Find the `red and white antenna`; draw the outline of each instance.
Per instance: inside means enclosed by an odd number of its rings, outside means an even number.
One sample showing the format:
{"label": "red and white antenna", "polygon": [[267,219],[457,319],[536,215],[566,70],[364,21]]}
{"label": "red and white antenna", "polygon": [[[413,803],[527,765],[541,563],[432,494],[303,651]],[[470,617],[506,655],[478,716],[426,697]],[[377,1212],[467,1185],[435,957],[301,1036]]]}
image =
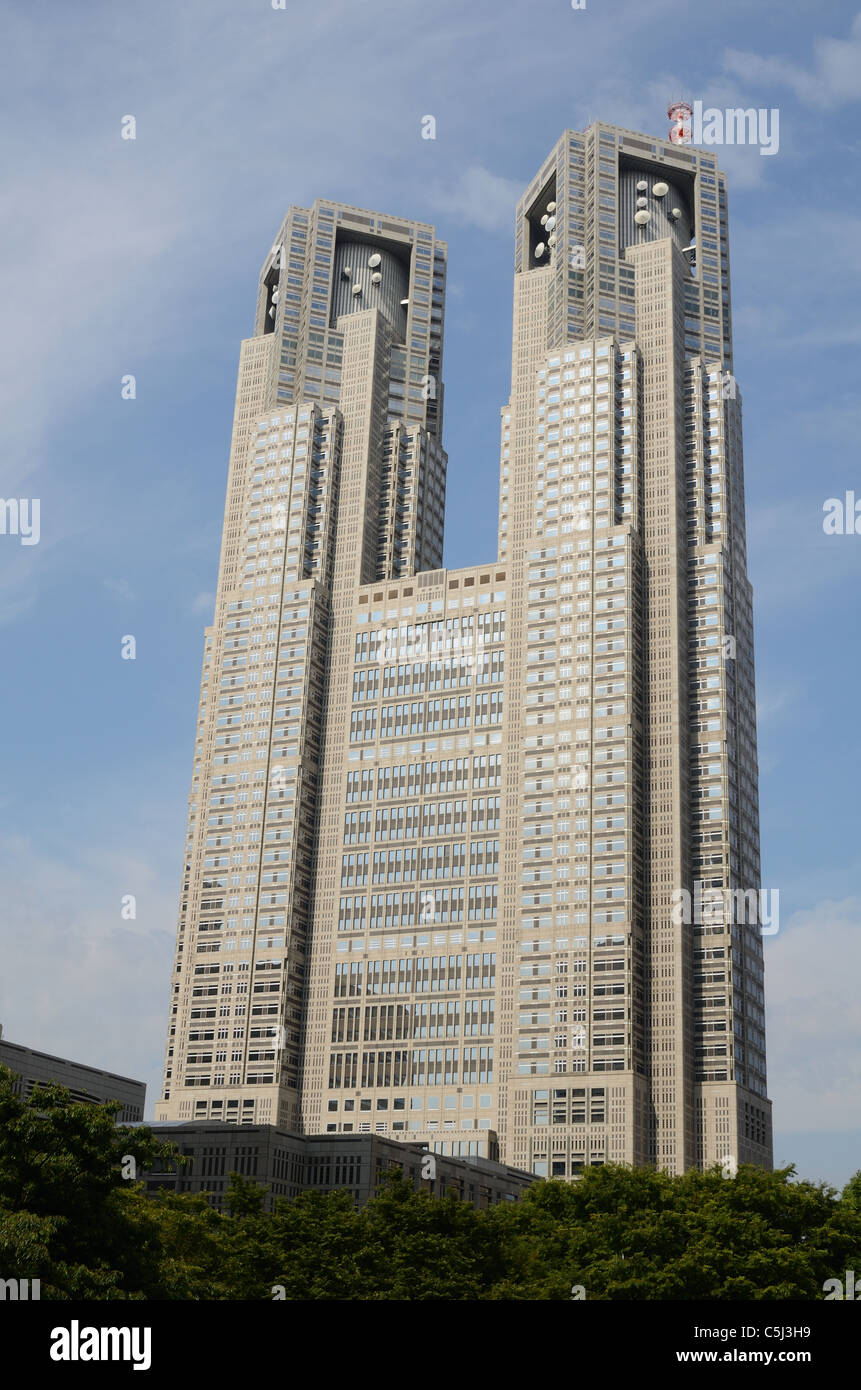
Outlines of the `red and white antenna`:
{"label": "red and white antenna", "polygon": [[691,120],[693,113],[693,109],[690,103],[684,100],[674,100],[667,106],[667,114],[672,123],[669,132],[669,139],[672,144],[686,144],[691,142]]}

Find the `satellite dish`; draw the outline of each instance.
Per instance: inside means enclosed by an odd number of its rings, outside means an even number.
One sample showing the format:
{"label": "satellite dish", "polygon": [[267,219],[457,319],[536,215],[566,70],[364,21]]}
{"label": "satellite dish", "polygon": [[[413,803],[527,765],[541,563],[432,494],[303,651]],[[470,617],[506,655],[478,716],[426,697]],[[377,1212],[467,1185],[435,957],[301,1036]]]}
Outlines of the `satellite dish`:
{"label": "satellite dish", "polygon": [[381,255],[378,253],[373,253],[368,260],[368,265],[371,269],[378,267],[381,263]]}
{"label": "satellite dish", "polygon": [[551,216],[547,218],[546,228],[548,232],[552,230],[555,226],[556,221],[555,216]]}
{"label": "satellite dish", "polygon": [[669,191],[669,185],[665,182],[661,181],[654,184],[652,190],[653,196],[661,198],[665,196]]}
{"label": "satellite dish", "polygon": [[637,208],[643,208],[647,207],[647,200],[644,196],[637,199]]}
{"label": "satellite dish", "polygon": [[634,215],[634,220],[636,224],[643,226],[649,222],[651,214],[646,210],[639,210]]}
{"label": "satellite dish", "polygon": [[351,267],[346,265],[343,267],[342,274],[343,278],[350,278],[352,273]]}
{"label": "satellite dish", "polygon": [[546,213],[540,218],[540,223],[543,227],[548,223],[548,214]]}
{"label": "satellite dish", "polygon": [[377,285],[381,283],[382,277],[380,271],[375,271],[371,277],[372,284]]}
{"label": "satellite dish", "polygon": [[540,258],[544,255],[546,248],[544,242],[539,242],[535,248],[535,254],[536,258]]}
{"label": "satellite dish", "polygon": [[674,219],[678,219],[681,215],[681,210],[677,207],[671,208],[671,215]]}
{"label": "satellite dish", "polygon": [[274,319],[276,312],[275,306],[269,308],[269,318]]}
{"label": "satellite dish", "polygon": [[552,201],[547,204],[547,213],[554,213],[556,209],[557,205],[555,201]]}
{"label": "satellite dish", "polygon": [[637,191],[643,192],[647,190],[648,185],[646,179],[640,179],[636,185]]}
{"label": "satellite dish", "polygon": [[280,291],[276,289],[272,294],[271,298],[272,304],[276,304],[278,302]]}
{"label": "satellite dish", "polygon": [[556,234],[552,232],[548,238],[548,244],[553,248],[556,244]]}
{"label": "satellite dish", "polygon": [[405,308],[409,306],[409,302],[410,302],[408,298],[405,298],[400,301],[400,306]]}
{"label": "satellite dish", "polygon": [[360,295],[362,292],[362,284],[358,282],[353,285],[352,290],[353,295],[356,296]]}

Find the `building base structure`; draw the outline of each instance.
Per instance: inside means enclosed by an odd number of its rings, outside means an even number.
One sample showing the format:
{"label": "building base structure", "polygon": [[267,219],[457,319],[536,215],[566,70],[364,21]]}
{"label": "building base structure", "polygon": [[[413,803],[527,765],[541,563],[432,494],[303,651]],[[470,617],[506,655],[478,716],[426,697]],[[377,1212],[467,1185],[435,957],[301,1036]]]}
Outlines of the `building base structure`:
{"label": "building base structure", "polygon": [[196,1124],[149,1126],[160,1140],[173,1143],[186,1163],[179,1165],[169,1160],[142,1175],[148,1194],[163,1190],[207,1196],[211,1204],[221,1209],[232,1172],[248,1178],[265,1188],[264,1209],[271,1211],[277,1198],[293,1199],[306,1191],[349,1191],[358,1207],[377,1195],[390,1173],[401,1172],[417,1190],[439,1198],[451,1194],[481,1209],[518,1198],[536,1180],[534,1176],[464,1150],[458,1154],[435,1152],[417,1144],[376,1135],[340,1134],[298,1135],[269,1126],[236,1127],[224,1124]]}

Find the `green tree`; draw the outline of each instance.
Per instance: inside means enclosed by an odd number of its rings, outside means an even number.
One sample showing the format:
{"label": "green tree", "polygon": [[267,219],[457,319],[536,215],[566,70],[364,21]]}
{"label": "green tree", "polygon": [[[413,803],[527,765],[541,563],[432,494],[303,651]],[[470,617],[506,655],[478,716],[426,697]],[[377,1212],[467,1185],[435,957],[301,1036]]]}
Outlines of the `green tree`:
{"label": "green tree", "polygon": [[678,1176],[615,1165],[586,1169],[578,1183],[537,1182],[522,1199],[480,1211],[450,1195],[440,1199],[418,1190],[397,1171],[384,1181],[375,1199],[357,1212],[348,1192],[308,1192],[265,1211],[265,1190],[249,1179],[232,1174],[220,1213],[206,1199],[162,1191],[148,1197],[141,1184],[124,1178],[130,1155],[143,1170],[176,1153],[144,1128],[115,1127],[116,1107],[76,1104],[62,1087],[43,1087],[26,1100],[16,1094],[9,1071],[0,1067],[0,1276],[40,1279],[43,1299],[267,1300],[277,1286],[294,1301],[568,1301],[573,1285],[583,1285],[588,1300],[736,1300],[821,1299],[824,1281],[861,1268],[861,1172],[839,1194],[825,1185],[798,1181],[791,1167],[772,1173],[746,1166],[730,1179],[717,1169]]}
{"label": "green tree", "polygon": [[249,1210],[252,1199],[240,1190],[254,1184],[233,1174],[228,1195],[233,1210],[239,1213],[226,1228],[221,1256],[221,1273],[227,1297],[245,1300],[272,1299],[275,1287],[283,1288],[286,1300],[345,1300],[365,1297],[369,1281],[367,1265],[362,1256],[362,1217],[345,1190],[331,1193],[305,1192],[294,1200],[277,1199],[273,1213]]}
{"label": "green tree", "polygon": [[518,1296],[533,1299],[570,1298],[571,1285],[583,1284],[588,1300],[698,1299],[820,1299],[823,1282],[861,1247],[861,1223],[827,1186],[795,1181],[792,1167],[772,1173],[744,1165],[733,1179],[716,1170],[673,1177],[656,1171],[609,1165],[587,1170],[577,1184],[545,1183],[532,1188],[521,1202],[496,1213],[496,1218],[532,1247],[531,1271],[521,1277]]}
{"label": "green tree", "polygon": [[52,1085],[36,1088],[27,1099],[16,1094],[11,1070],[0,1066],[0,1232],[14,1266],[4,1277],[43,1277],[42,1298],[140,1298],[157,1289],[161,1251],[150,1211],[133,1205],[129,1182],[123,1177],[124,1159],[130,1155],[139,1167],[151,1166],[170,1151],[147,1130],[115,1126],[116,1105],[96,1105],[73,1102],[66,1088]]}
{"label": "green tree", "polygon": [[843,1189],[842,1194],[842,1201],[848,1209],[855,1211],[861,1212],[861,1170],[857,1170],[849,1180]]}

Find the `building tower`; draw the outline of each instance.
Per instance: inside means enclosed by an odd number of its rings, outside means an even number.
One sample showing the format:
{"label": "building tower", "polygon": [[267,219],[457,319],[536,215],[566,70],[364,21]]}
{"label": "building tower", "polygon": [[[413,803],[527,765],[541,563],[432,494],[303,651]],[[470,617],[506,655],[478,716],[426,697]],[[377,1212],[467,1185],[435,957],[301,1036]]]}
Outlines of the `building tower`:
{"label": "building tower", "polygon": [[550,1176],[574,1177],[586,1165],[619,1160],[677,1170],[719,1162],[771,1163],[770,1108],[765,1089],[756,761],[751,594],[746,572],[740,396],[732,371],[726,184],[711,153],[597,124],[561,137],[517,205],[511,399],[503,406],[498,559],[490,565],[441,569],[445,470],[440,379],[445,251],[429,227],[327,203],[291,211],[262,270],[255,337],[242,345],[216,617],[207,635],[161,1120],[210,1119],[418,1139],[448,1154],[483,1154]]}
{"label": "building tower", "polygon": [[155,1118],[170,1121],[206,1118],[300,1128],[301,1043],[308,1002],[310,942],[326,715],[337,715],[331,672],[334,641],[358,586],[438,566],[442,558],[446,457],[441,448],[442,392],[440,373],[446,248],[426,225],[318,201],[309,209],[291,207],[260,272],[254,337],[242,343],[214,624],[206,632],[163,1093]]}

